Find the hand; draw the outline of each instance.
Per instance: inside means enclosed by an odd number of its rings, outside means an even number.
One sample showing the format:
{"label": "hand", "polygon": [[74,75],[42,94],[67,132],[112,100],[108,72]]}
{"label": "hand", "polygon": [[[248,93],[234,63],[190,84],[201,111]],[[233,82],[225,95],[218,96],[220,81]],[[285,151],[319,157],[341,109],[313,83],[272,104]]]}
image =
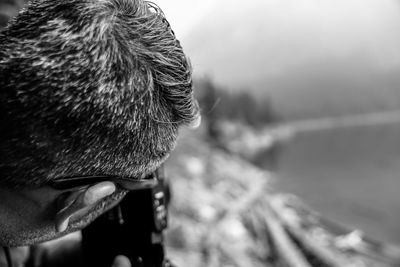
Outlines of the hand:
{"label": "hand", "polygon": [[112,267],[131,267],[131,265],[130,261],[126,256],[120,255],[116,257],[112,265]]}

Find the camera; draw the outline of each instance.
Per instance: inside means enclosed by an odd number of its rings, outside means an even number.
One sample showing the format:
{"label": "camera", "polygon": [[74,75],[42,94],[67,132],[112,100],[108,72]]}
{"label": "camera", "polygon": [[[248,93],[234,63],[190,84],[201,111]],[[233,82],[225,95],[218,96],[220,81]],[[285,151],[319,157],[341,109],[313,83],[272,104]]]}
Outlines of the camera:
{"label": "camera", "polygon": [[163,231],[167,228],[168,208],[168,204],[170,196],[170,190],[164,176],[164,168],[162,165],[158,170],[153,173],[156,183],[152,186],[147,188],[129,191],[122,201],[115,207],[106,213],[102,215],[82,231],[82,250],[86,266],[93,267],[110,267],[113,261],[117,255],[124,255],[129,258],[133,267],[169,267],[173,265],[165,258]]}

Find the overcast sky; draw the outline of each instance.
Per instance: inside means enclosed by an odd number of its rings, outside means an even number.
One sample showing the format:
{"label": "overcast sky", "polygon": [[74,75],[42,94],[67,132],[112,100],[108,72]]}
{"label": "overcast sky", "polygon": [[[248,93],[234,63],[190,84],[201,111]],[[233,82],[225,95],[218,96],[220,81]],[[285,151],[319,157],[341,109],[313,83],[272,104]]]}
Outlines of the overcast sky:
{"label": "overcast sky", "polygon": [[[248,49],[250,51],[238,51],[238,60],[243,63],[243,58],[248,57],[248,64],[265,58],[249,53],[258,49],[255,44],[249,44],[249,40],[259,39],[261,44],[269,54],[266,68],[270,73],[285,71],[286,66],[290,66],[319,57],[342,57],[357,53],[365,53],[367,57],[383,67],[400,67],[400,6],[398,0],[245,0],[159,0],[155,2],[162,7],[180,39],[189,44],[186,48],[195,64],[202,71],[209,69],[216,76],[220,76],[218,69],[226,68],[225,48],[247,39],[247,43],[238,44],[237,50],[243,50]],[[196,35],[207,35],[214,30],[218,31],[212,40],[205,40],[200,45]],[[213,53],[212,57],[219,56],[219,63],[214,61],[209,67],[207,55],[211,49]],[[238,34],[238,41],[235,36],[225,37],[234,34]],[[232,58],[231,67],[237,63]],[[206,36],[199,36],[200,40]],[[195,45],[190,41],[195,40]]]}
{"label": "overcast sky", "polygon": [[398,87],[400,80],[400,0],[220,0],[157,0],[158,4],[162,7],[181,41],[185,50],[190,57],[196,74],[210,74],[216,82],[230,89],[252,89],[253,93],[269,95],[274,103],[293,113],[303,112],[307,108],[312,112],[323,109],[330,103],[334,109],[368,109],[367,101],[372,102],[371,106],[388,107],[400,105],[400,99]]}
{"label": "overcast sky", "polygon": [[179,38],[182,38],[198,21],[202,19],[204,15],[208,10],[213,8],[218,1],[219,0],[154,0],[154,2],[161,7],[172,26]]}

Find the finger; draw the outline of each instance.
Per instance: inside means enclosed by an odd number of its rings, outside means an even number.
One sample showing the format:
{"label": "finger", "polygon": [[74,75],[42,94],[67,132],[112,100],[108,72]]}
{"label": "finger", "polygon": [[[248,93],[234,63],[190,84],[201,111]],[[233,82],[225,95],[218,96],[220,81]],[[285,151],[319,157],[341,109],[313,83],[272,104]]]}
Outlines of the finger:
{"label": "finger", "polygon": [[131,267],[131,264],[129,260],[126,256],[120,255],[116,257],[113,263],[112,267]]}
{"label": "finger", "polygon": [[66,199],[63,203],[61,203],[62,208],[57,212],[56,217],[56,223],[55,227],[58,232],[62,232],[66,230],[68,226],[70,218],[74,215],[84,212],[102,199],[114,192],[116,188],[112,182],[105,181],[107,182],[102,182],[89,187],[89,188],[72,193],[70,197]]}
{"label": "finger", "polygon": [[90,205],[94,204],[109,195],[113,193],[116,189],[115,184],[111,182],[107,181],[103,182],[101,182],[92,186],[88,188],[84,195],[83,201],[82,201],[84,205]]}

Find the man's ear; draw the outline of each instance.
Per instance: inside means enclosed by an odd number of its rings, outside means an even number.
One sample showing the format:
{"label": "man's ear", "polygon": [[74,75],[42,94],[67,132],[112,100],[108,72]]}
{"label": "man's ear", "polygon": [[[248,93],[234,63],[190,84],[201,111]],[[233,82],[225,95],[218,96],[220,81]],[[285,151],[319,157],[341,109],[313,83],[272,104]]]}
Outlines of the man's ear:
{"label": "man's ear", "polygon": [[73,216],[80,216],[85,215],[88,210],[94,205],[107,196],[113,193],[116,189],[114,183],[106,181],[90,186],[72,191],[67,192],[59,196],[57,200],[57,211],[55,221],[56,232],[62,232],[66,230],[68,226],[70,218]]}
{"label": "man's ear", "polygon": [[200,114],[201,113],[197,114],[194,120],[190,123],[189,123],[188,127],[192,129],[195,129],[199,127],[201,123],[202,118]]}

